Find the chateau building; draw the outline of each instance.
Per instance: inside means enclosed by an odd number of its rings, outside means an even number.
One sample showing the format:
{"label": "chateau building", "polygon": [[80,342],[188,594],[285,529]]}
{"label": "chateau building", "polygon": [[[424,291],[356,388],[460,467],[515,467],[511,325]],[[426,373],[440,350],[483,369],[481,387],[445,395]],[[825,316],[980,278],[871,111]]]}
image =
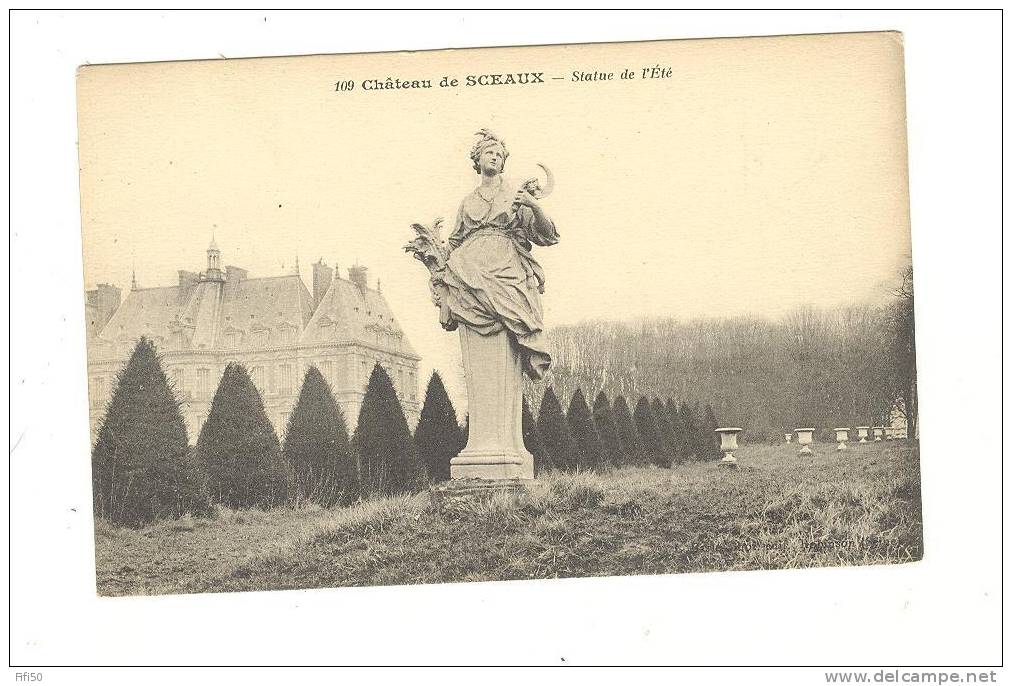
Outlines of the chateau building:
{"label": "chateau building", "polygon": [[221,252],[213,240],[207,251],[207,270],[201,273],[179,270],[177,286],[139,289],[135,281],[121,304],[119,288],[104,283],[86,293],[90,418],[94,441],[119,374],[142,334],[154,342],[183,411],[191,444],[196,442],[226,364],[235,361],[245,365],[263,398],[265,409],[278,434],[282,436],[309,365],[315,365],[326,378],[352,432],[372,369],[377,362],[389,373],[410,426],[416,425],[420,410],[417,386],[419,356],[414,352],[378,287],[368,287],[366,267],[355,265],[348,270],[348,280],[321,260],[313,265],[313,293],[309,292],[298,272],[282,276],[251,278],[243,268],[221,265]]}

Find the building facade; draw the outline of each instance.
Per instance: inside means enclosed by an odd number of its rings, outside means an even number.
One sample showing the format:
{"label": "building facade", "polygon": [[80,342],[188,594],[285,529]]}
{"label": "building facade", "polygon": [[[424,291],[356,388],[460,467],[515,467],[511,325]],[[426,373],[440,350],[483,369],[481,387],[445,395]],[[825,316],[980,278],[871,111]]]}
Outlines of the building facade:
{"label": "building facade", "polygon": [[92,435],[95,440],[119,373],[142,335],[153,341],[181,406],[191,444],[196,442],[224,369],[231,362],[243,363],[260,392],[267,414],[280,438],[283,434],[307,369],[314,364],[327,380],[347,422],[353,432],[372,368],[379,362],[391,377],[410,427],[416,425],[420,411],[418,392],[418,358],[379,289],[368,287],[367,268],[357,265],[350,268],[347,280],[321,260],[313,266],[313,293],[308,291],[299,273],[251,279],[245,269],[222,265],[220,251],[213,240],[207,251],[207,269],[202,273],[180,270],[177,286],[138,289],[135,281],[121,304],[119,289],[104,283],[87,293],[89,402]]}

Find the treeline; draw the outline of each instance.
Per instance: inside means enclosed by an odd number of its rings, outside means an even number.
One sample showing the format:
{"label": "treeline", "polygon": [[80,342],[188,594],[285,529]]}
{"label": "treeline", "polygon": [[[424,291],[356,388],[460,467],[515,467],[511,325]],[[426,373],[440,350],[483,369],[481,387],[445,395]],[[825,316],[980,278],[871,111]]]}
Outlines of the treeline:
{"label": "treeline", "polygon": [[686,321],[659,319],[633,323],[595,322],[556,328],[549,332],[554,359],[547,381],[565,396],[580,388],[609,395],[673,397],[686,402],[712,402],[718,416],[745,429],[744,441],[771,441],[800,426],[845,426],[886,424],[894,409],[905,415],[913,436],[916,419],[916,376],[914,354],[912,273],[908,269],[894,301],[882,306],[843,307],[835,309],[800,308],[777,320],[746,317]]}
{"label": "treeline", "polygon": [[[236,363],[227,365],[194,448],[189,447],[184,419],[153,343],[142,337],[120,375],[92,454],[95,515],[120,525],[141,526],[161,518],[208,514],[217,506],[266,509],[309,501],[324,506],[346,505],[364,498],[414,492],[449,478],[449,460],[466,445],[467,425],[461,426],[438,372],[431,376],[416,433],[411,433],[389,377],[380,365],[374,366],[353,435],[349,430],[324,376],[313,366],[308,369],[282,439],[278,439],[264,409],[262,400],[245,367]],[[550,386],[541,400],[537,420],[524,399],[523,432],[526,446],[535,457],[536,470],[602,470],[624,465],[670,466],[673,462],[717,457],[713,431],[717,422],[713,408],[640,397],[632,410],[621,395],[612,402],[599,392],[591,409],[580,390],[573,393],[565,412]]]}

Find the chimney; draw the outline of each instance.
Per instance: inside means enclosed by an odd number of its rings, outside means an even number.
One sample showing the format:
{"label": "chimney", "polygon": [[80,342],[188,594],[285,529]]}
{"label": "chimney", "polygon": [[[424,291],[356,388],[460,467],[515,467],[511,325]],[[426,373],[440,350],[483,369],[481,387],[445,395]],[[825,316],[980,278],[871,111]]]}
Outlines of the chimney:
{"label": "chimney", "polygon": [[349,268],[349,279],[362,290],[367,290],[367,267],[356,264]]}
{"label": "chimney", "polygon": [[99,283],[96,288],[87,292],[87,300],[88,304],[94,307],[97,320],[96,325],[99,330],[109,321],[121,303],[121,290],[117,287],[113,285],[104,283]]}
{"label": "chimney", "polygon": [[321,258],[318,262],[313,264],[313,270],[312,275],[314,306],[318,307],[323,298],[330,286],[334,276],[333,269],[326,265]]}

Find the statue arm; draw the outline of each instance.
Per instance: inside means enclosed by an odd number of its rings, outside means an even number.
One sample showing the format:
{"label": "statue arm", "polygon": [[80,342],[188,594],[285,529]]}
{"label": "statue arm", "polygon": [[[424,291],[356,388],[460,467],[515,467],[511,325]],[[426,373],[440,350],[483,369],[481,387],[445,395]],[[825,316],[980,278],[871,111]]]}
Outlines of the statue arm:
{"label": "statue arm", "polygon": [[464,209],[464,203],[462,202],[458,210],[458,213],[451,232],[447,240],[450,253],[462,243],[468,232],[468,230],[464,223],[464,219],[463,215]]}
{"label": "statue arm", "polygon": [[521,225],[528,240],[532,243],[539,246],[549,246],[557,244],[560,240],[560,236],[554,223],[547,215],[540,206],[536,204],[532,206],[522,206],[517,210]]}

